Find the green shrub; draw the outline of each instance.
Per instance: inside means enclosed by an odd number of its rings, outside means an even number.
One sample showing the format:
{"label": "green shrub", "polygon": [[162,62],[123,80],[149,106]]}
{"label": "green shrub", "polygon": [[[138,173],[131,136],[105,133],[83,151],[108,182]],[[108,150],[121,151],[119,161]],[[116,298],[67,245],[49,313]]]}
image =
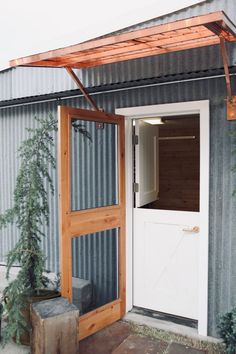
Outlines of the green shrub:
{"label": "green shrub", "polygon": [[219,333],[224,342],[226,346],[226,350],[227,354],[235,354],[236,352],[235,350],[236,346],[236,308],[234,308],[229,312],[220,317],[219,323],[218,325]]}

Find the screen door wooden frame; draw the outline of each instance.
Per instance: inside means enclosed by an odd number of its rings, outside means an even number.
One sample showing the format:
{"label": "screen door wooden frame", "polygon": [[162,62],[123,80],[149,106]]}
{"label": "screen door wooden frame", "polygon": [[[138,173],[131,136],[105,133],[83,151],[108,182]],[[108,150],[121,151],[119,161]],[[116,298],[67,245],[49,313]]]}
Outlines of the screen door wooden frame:
{"label": "screen door wooden frame", "polygon": [[[125,281],[125,150],[124,121],[124,116],[102,112],[98,112],[63,106],[58,106],[59,127],[58,131],[59,175],[59,219],[60,241],[61,290],[62,296],[72,302],[72,238],[80,236],[116,228],[119,228],[119,238],[118,259],[119,269],[118,273],[119,289],[119,298],[80,317],[79,330],[79,338],[82,339],[94,333],[108,325],[123,317],[125,313],[125,300],[126,296]],[[104,123],[111,123],[117,125],[117,154],[118,174],[117,178],[118,182],[118,204],[110,206],[96,208],[77,211],[72,211],[71,206],[71,123],[73,119],[79,119]]]}

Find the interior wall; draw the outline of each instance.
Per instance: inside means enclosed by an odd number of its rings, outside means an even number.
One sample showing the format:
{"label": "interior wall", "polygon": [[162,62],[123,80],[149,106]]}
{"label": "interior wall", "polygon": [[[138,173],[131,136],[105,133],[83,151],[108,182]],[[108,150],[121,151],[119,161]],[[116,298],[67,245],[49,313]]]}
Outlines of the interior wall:
{"label": "interior wall", "polygon": [[[150,205],[151,208],[163,209],[170,210],[199,211],[199,175],[200,171],[199,120],[198,116],[186,117],[183,118],[177,117],[163,119],[166,123],[159,126],[159,199]],[[164,137],[189,137],[194,135],[195,139],[188,139],[160,140]]]}

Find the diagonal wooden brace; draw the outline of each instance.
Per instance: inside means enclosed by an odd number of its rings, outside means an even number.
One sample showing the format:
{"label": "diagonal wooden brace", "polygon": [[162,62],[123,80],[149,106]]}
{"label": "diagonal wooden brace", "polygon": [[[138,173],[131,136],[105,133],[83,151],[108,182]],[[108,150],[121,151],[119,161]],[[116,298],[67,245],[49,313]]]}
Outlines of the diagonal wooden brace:
{"label": "diagonal wooden brace", "polygon": [[232,92],[230,78],[228,64],[228,57],[225,43],[225,39],[222,37],[220,37],[220,43],[221,51],[223,62],[225,74],[226,81],[227,93],[227,97],[230,101],[232,98]]}
{"label": "diagonal wooden brace", "polygon": [[94,100],[93,100],[87,92],[82,83],[75,73],[74,72],[71,67],[65,67],[66,70],[73,80],[77,85],[84,96],[85,98],[95,111],[100,111]]}
{"label": "diagonal wooden brace", "polygon": [[220,45],[223,62],[225,74],[226,81],[227,95],[227,119],[230,120],[236,120],[236,96],[233,96],[232,94],[232,90],[231,86],[229,70],[228,65],[228,57],[225,43],[225,39],[222,37],[220,37]]}

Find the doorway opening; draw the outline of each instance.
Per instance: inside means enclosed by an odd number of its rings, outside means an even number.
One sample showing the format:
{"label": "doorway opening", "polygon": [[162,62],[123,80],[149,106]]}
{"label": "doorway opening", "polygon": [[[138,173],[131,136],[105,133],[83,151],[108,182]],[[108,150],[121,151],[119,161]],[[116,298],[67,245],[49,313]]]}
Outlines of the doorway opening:
{"label": "doorway opening", "polygon": [[189,322],[185,319],[198,320],[198,268],[199,246],[199,234],[200,226],[199,222],[200,158],[200,133],[199,114],[197,115],[145,118],[134,120],[133,128],[135,133],[134,158],[133,164],[134,168],[135,189],[134,196],[134,232],[133,236],[134,248],[134,306],[158,313],[165,314],[167,319],[171,317],[182,318],[185,324]]}
{"label": "doorway opening", "polygon": [[136,144],[134,150],[134,179],[140,188],[139,195],[135,194],[135,206],[148,209],[155,209],[199,212],[200,194],[200,122],[199,115],[190,115],[188,116],[177,116],[136,120],[134,123],[134,133],[136,137]]}
{"label": "doorway opening", "polygon": [[[127,250],[126,261],[126,287],[127,291],[126,302],[126,311],[130,311],[135,307],[144,308],[169,314],[192,319],[198,322],[198,334],[206,336],[208,325],[208,266],[209,220],[209,122],[210,118],[209,105],[209,100],[195,101],[123,108],[117,109],[115,113],[125,115],[126,149],[126,243]],[[134,165],[134,150],[142,146],[142,142],[132,136],[136,122],[153,118],[166,119],[197,119],[199,123],[199,148],[200,152],[199,191],[199,201],[195,211],[177,210],[177,207],[166,206],[159,209],[152,209],[143,206],[158,200],[157,193],[161,191],[159,183],[153,188],[148,188],[148,184],[154,186],[153,180],[146,178],[146,184],[134,185],[138,183],[137,172],[141,162],[136,157]],[[145,167],[139,171],[148,170],[147,163],[154,159],[151,154],[147,154],[148,158],[144,160]],[[157,299],[164,301],[157,309]],[[183,296],[176,296],[179,289]],[[142,185],[146,186],[146,191],[141,189]],[[164,286],[160,292],[160,282]],[[154,145],[157,138],[152,138]],[[178,303],[175,299],[183,299]],[[179,209],[184,209],[183,204]],[[154,175],[149,173],[149,177]],[[154,197],[151,201],[150,196]]]}

